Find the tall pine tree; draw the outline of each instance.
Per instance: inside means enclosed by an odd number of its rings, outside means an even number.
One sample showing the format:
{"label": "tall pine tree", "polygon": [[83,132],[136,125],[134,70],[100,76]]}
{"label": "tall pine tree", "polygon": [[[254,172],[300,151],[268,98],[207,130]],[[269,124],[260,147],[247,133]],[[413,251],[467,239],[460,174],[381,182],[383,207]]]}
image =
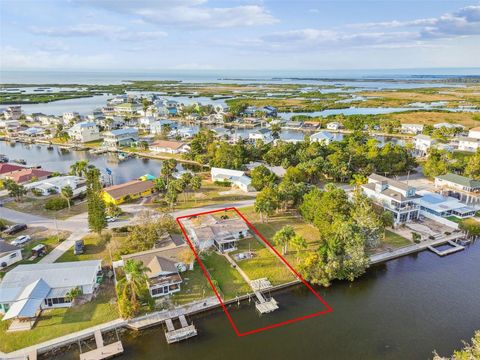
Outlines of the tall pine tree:
{"label": "tall pine tree", "polygon": [[100,181],[100,171],[96,168],[91,168],[86,172],[87,184],[87,198],[88,220],[89,229],[100,234],[103,229],[107,227],[106,214],[106,207],[102,197],[102,185]]}

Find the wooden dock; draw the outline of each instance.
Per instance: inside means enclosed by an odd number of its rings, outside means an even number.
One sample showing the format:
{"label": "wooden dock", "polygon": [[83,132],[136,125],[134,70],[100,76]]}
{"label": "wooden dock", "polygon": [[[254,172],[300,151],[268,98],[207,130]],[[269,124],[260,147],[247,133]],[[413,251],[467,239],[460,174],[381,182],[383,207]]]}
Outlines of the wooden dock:
{"label": "wooden dock", "polygon": [[193,324],[189,325],[184,315],[180,315],[178,318],[180,322],[181,326],[179,329],[175,329],[173,322],[171,318],[165,320],[165,322],[167,329],[165,333],[167,343],[171,344],[177,342],[188,339],[197,335],[197,330]]}
{"label": "wooden dock", "polygon": [[100,330],[96,330],[94,334],[96,344],[97,348],[93,350],[80,354],[80,360],[99,360],[108,359],[120,354],[124,352],[123,346],[121,341],[118,341],[111,344],[105,345],[104,343],[102,334]]}
{"label": "wooden dock", "polygon": [[262,314],[273,312],[279,308],[277,302],[274,298],[266,299],[265,298],[261,292],[257,291],[256,290],[255,294],[258,300],[255,305],[256,309]]}

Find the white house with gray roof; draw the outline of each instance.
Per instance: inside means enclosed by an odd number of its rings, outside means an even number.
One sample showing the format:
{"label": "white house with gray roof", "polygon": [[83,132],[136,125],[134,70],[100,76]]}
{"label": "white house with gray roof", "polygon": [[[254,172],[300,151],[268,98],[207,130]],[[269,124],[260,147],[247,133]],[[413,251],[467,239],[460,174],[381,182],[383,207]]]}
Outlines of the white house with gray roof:
{"label": "white house with gray roof", "polygon": [[214,183],[215,181],[224,182],[229,182],[233,186],[237,187],[243,191],[247,192],[254,191],[253,187],[251,185],[251,178],[245,175],[245,172],[240,170],[234,170],[228,169],[211,167],[211,179]]}
{"label": "white house with gray roof", "polygon": [[94,141],[101,139],[99,128],[95,122],[86,121],[78,123],[73,126],[68,130],[68,134],[73,141],[84,143]]}
{"label": "white house with gray roof", "polygon": [[401,182],[376,174],[371,174],[368,179],[368,183],[363,185],[362,186],[362,190],[365,195],[373,200],[378,205],[384,208],[384,210],[389,211],[393,214],[395,224],[400,224],[412,221],[418,219],[419,213],[419,206],[414,200],[418,198],[415,188]]}
{"label": "white house with gray roof", "polygon": [[450,173],[435,177],[435,187],[444,195],[453,197],[468,205],[475,205],[480,206],[480,181],[456,174]]}
{"label": "white house with gray roof", "polygon": [[85,297],[91,296],[97,288],[101,278],[101,260],[96,260],[85,261],[56,263],[41,263],[16,266],[6,274],[0,283],[0,313],[4,314],[3,320],[14,319],[28,319],[35,318],[42,309],[48,309],[60,307],[68,307],[72,305],[67,295],[72,289],[80,288]]}

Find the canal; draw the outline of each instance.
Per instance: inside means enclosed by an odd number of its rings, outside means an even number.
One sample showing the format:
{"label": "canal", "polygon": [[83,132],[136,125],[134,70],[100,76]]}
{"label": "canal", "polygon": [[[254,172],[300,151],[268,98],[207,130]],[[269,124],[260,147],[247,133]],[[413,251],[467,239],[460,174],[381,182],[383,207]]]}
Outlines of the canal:
{"label": "canal", "polygon": [[[185,342],[173,345],[166,345],[163,329],[159,327],[139,332],[126,332],[121,336],[126,352],[118,360],[140,359],[144,360],[217,359],[241,360],[250,359],[392,359],[430,359],[435,348],[440,355],[447,355],[462,346],[462,340],[469,340],[476,329],[480,329],[480,247],[478,242],[462,252],[442,258],[427,251],[373,267],[364,276],[353,283],[339,282],[326,289],[318,290],[333,308],[332,313],[241,338],[236,336],[225,316],[221,310],[192,317],[200,335]],[[272,322],[287,316],[296,316],[299,312],[308,313],[318,310],[318,301],[302,285],[274,296],[280,303],[280,311],[267,315]],[[261,321],[250,304],[246,303],[241,306],[231,305],[229,309],[239,326],[251,327]],[[78,351],[56,356],[56,360],[78,359]]]}
{"label": "canal", "polygon": [[[83,151],[63,150],[55,145],[52,149],[48,149],[46,145],[15,143],[11,143],[0,141],[0,154],[6,155],[11,161],[17,159],[22,159],[26,161],[28,166],[40,165],[43,169],[51,171],[56,171],[64,173],[69,172],[70,165],[81,160],[87,160],[91,164],[95,166],[105,174],[107,168],[112,170],[113,182],[117,184],[137,178],[147,173],[158,176],[162,165],[162,161],[153,159],[139,158],[131,158],[121,161],[118,159],[118,155],[111,153],[99,155],[90,154],[88,151]],[[177,169],[181,170],[183,167],[179,164]]]}

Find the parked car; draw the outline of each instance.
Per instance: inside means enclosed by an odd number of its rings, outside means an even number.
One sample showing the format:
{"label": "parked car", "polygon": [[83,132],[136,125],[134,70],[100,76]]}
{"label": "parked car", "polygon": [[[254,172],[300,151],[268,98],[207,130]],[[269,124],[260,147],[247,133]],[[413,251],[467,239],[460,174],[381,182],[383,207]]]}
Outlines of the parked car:
{"label": "parked car", "polygon": [[24,230],[27,229],[27,225],[25,224],[14,224],[6,229],[4,232],[5,234],[12,235],[19,232]]}
{"label": "parked car", "polygon": [[83,240],[76,240],[74,246],[74,255],[84,254],[84,244]]}
{"label": "parked car", "polygon": [[111,222],[115,222],[117,219],[117,217],[108,216],[107,215],[106,220],[109,224]]}
{"label": "parked car", "polygon": [[31,237],[28,235],[20,235],[22,236],[18,236],[15,240],[13,240],[11,244],[14,245],[18,246],[26,243],[31,240]]}

